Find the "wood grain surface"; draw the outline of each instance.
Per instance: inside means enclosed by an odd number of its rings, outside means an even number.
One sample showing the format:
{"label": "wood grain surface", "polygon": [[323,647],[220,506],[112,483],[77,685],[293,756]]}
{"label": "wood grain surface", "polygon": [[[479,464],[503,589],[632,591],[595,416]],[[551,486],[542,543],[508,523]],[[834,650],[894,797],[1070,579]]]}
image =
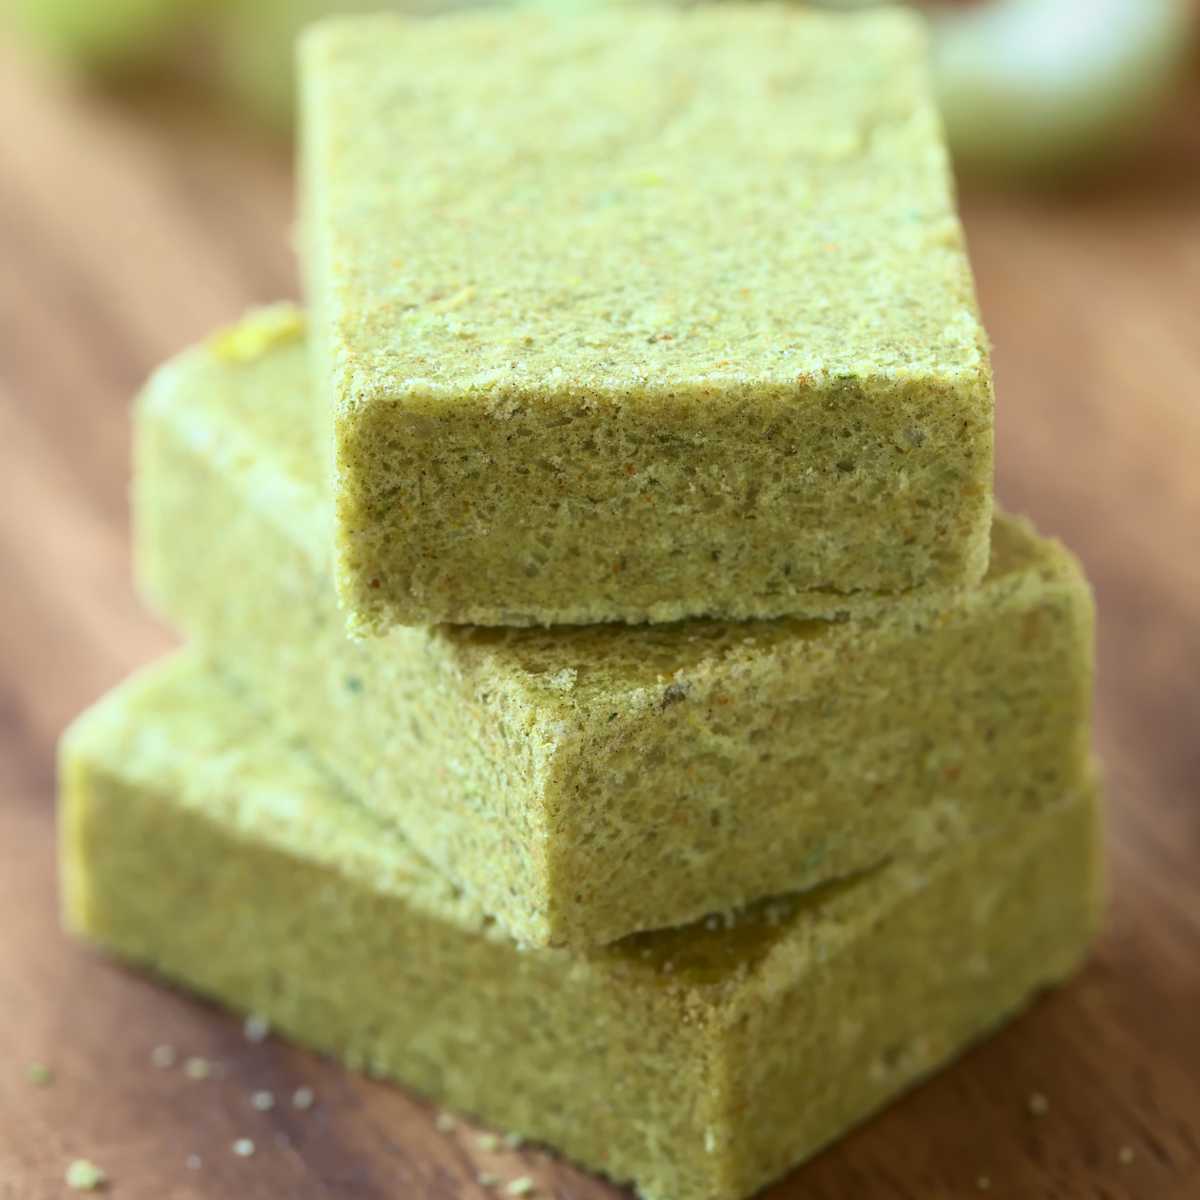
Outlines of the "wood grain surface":
{"label": "wood grain surface", "polygon": [[[130,586],[127,505],[129,399],[150,366],[244,309],[294,291],[288,154],[225,119],[159,93],[88,97],[0,47],[0,959],[0,1199],[64,1197],[64,1167],[81,1155],[102,1164],[121,1200],[307,1197],[487,1199],[476,1174],[532,1175],[543,1198],[599,1200],[619,1193],[537,1151],[483,1148],[468,1125],[444,1132],[427,1104],[274,1041],[251,1044],[233,1019],[100,960],[60,936],[54,907],[53,744],[65,721],[171,640],[140,609]],[[769,1192],[772,1200],[936,1200],[983,1195],[1027,1200],[1193,1200],[1200,1195],[1200,120],[1200,89],[1192,90],[1135,165],[1100,186],[1062,195],[968,191],[964,208],[998,367],[1000,495],[1079,550],[1095,582],[1101,610],[1098,736],[1108,775],[1112,904],[1107,926],[1091,965],[1072,984]],[[156,1044],[220,1062],[220,1077],[200,1081],[150,1064]],[[300,1085],[315,1088],[316,1107],[299,1112],[286,1099]],[[263,1087],[280,1097],[272,1112],[255,1111],[249,1093]],[[48,1087],[26,1078],[34,1060],[54,1071]],[[237,1137],[255,1140],[253,1158],[230,1152]]]}

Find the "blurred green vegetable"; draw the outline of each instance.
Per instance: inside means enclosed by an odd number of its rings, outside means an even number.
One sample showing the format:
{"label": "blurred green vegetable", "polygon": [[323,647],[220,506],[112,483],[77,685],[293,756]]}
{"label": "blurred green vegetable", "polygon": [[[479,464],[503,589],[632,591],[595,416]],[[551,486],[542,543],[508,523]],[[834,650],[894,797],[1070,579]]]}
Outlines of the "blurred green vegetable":
{"label": "blurred green vegetable", "polygon": [[978,8],[939,12],[935,18],[935,69],[939,97],[953,154],[961,165],[995,174],[1063,173],[1108,156],[1128,142],[1176,82],[1193,43],[1194,8],[1184,0],[995,0]]}
{"label": "blurred green vegetable", "polygon": [[154,60],[162,48],[170,42],[170,35],[193,13],[202,8],[215,8],[220,0],[9,0],[8,6],[19,29],[31,39],[56,56],[86,69],[104,72],[124,69]]}

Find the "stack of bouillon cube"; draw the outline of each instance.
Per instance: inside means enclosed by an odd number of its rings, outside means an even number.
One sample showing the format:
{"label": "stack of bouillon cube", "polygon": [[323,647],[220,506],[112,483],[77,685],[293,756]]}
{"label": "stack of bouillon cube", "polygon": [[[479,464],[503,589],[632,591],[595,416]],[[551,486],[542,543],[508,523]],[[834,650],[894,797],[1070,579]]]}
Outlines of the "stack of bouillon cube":
{"label": "stack of bouillon cube", "polygon": [[67,921],[82,937],[372,1073],[554,1149],[657,1200],[738,1200],[810,1155],[1068,974],[1083,957],[1097,915],[1097,800],[1090,750],[1092,599],[1076,561],[1023,520],[992,511],[992,383],[917,17],[897,9],[842,15],[733,4],[564,14],[544,6],[415,20],[367,16],[317,25],[301,41],[301,245],[308,306],[262,309],[160,369],[137,405],[136,552],[145,596],[189,638],[190,648],[122,685],[69,730],[63,745],[63,870]]}

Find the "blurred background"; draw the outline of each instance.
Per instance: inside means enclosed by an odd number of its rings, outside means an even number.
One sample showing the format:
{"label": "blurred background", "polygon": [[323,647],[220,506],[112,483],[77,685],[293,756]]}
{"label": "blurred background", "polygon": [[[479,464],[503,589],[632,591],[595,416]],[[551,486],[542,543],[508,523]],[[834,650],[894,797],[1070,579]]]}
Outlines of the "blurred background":
{"label": "blurred background", "polygon": [[[1075,1096],[1055,1109],[1068,1128],[1052,1162],[1010,1154],[1014,1196],[1194,1198],[1200,1185],[1200,653],[1200,58],[1197,53],[1198,0],[989,0],[929,6],[936,74],[985,321],[996,346],[999,496],[1081,554],[1100,602],[1098,724],[1110,795],[1113,914],[1099,954],[1079,985],[1048,1003],[1041,1038],[1003,1036],[976,1054],[983,1079],[1027,1079],[1017,1086]],[[171,640],[139,607],[130,579],[127,500],[130,399],[154,365],[255,305],[298,294],[292,250],[291,47],[297,28],[326,12],[386,8],[432,15],[463,0],[0,0],[0,642],[0,1001],[7,1016],[0,1047],[11,1062],[47,1055],[47,1043],[76,1039],[81,1073],[122,1070],[112,1055],[129,1004],[198,1045],[225,1037],[211,1015],[70,955],[54,932],[53,743],[65,722],[133,667],[159,654]],[[807,1197],[859,1195],[849,1163],[886,1146],[942,1196],[934,1155],[917,1147],[931,1115],[949,1146],[1024,1145],[1022,1115],[998,1110],[976,1121],[993,1088],[952,1077],[921,1090],[922,1125],[906,1104],[806,1170]],[[134,1138],[116,1112],[52,1109],[72,1102],[62,1090],[41,1115],[0,1079],[0,1190],[56,1152],[70,1121],[95,1124],[110,1141]],[[1141,1114],[1137,1159],[1110,1189],[1044,1190],[1045,1181],[1101,1167],[1130,1134],[1132,1108]],[[393,1122],[417,1122],[414,1103],[389,1092]],[[327,1081],[358,1096],[375,1085]],[[578,8],[603,0],[529,0]],[[93,1020],[79,1023],[81,988]],[[896,1151],[906,1128],[914,1147]]]}

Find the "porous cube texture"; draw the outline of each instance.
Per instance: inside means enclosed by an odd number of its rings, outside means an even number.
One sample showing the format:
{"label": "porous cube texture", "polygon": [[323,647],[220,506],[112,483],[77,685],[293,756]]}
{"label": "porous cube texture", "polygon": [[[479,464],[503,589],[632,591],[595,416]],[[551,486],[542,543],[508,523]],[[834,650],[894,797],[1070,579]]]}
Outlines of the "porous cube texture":
{"label": "porous cube texture", "polygon": [[[921,592],[855,621],[686,622],[673,625],[504,630],[462,627],[396,628],[384,639],[357,643],[345,637],[329,581],[327,536],[330,508],[308,421],[308,361],[300,339],[230,360],[229,345],[262,347],[261,318],[244,333],[188,353],[158,373],[138,407],[136,511],[138,572],[149,601],[197,642],[284,728],[307,739],[346,788],[398,830],[516,937],[531,944],[597,944],[861,870],[895,854],[929,851],[1079,789],[1089,755],[1092,654],[1092,597],[1077,564],[1063,549],[1012,518],[996,522],[991,572],[981,586],[963,593]],[[290,329],[274,309],[269,330]]]}
{"label": "porous cube texture", "polygon": [[292,740],[279,736],[210,672],[180,659],[130,682],[75,724],[62,749],[62,870],[66,921],[76,934],[242,1012],[258,1013],[285,1035],[551,1146],[657,1200],[739,1200],[802,1160],[1073,970],[1086,949],[1097,911],[1096,814],[1092,799],[1072,799],[935,858],[906,859],[810,894],[781,896],[714,923],[643,935],[594,951],[519,950],[475,906],[329,782]]}
{"label": "porous cube texture", "polygon": [[899,9],[844,16],[772,4],[563,12],[549,4],[421,22],[388,15],[322,22],[301,42],[302,242],[316,337],[314,414],[335,488],[335,582],[353,634],[378,634],[392,625],[445,622],[509,625],[826,615],[855,611],[863,596],[977,582],[986,568],[991,500],[993,406],[990,369],[928,74],[922,21]]}

